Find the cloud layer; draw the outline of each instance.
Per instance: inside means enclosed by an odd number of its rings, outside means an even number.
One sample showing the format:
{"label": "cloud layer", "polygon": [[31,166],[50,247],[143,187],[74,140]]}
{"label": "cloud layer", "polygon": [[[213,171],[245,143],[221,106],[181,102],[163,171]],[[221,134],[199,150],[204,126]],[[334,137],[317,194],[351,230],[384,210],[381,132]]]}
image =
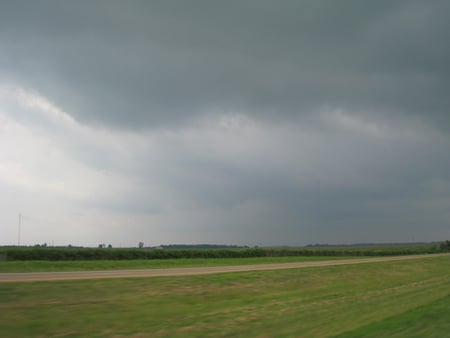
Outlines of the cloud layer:
{"label": "cloud layer", "polygon": [[357,1],[331,2],[317,0],[301,2],[232,1],[146,2],[101,1],[64,3],[55,1],[19,2],[0,4],[0,220],[3,245],[17,242],[17,214],[23,213],[23,243],[49,242],[95,245],[103,241],[115,245],[134,245],[141,240],[150,245],[178,242],[191,243],[207,242],[258,245],[299,245],[314,242],[345,243],[371,241],[445,240],[450,235],[446,227],[450,221],[449,86],[448,3],[444,1],[378,1],[370,4]]}
{"label": "cloud layer", "polygon": [[328,1],[286,1],[281,5],[266,1],[230,1],[225,4],[215,1],[158,1],[150,3],[137,1],[125,4],[121,1],[106,1],[63,3],[52,1],[26,2],[17,1],[2,5],[0,17],[0,63],[3,75],[21,82],[26,87],[39,88],[40,92],[62,106],[79,121],[135,128],[183,125],[205,114],[238,111],[271,121],[279,121],[316,112],[323,109],[342,109],[355,113],[415,115],[438,124],[449,123],[449,65],[450,48],[446,38],[450,27],[448,16],[450,5],[447,1],[378,1],[370,5],[352,0],[334,4]]}

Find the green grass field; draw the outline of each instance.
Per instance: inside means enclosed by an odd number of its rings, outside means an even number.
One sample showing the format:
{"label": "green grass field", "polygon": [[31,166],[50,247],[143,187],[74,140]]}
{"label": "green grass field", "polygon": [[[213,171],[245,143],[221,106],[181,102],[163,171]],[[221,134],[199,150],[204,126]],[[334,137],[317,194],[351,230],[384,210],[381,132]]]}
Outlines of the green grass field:
{"label": "green grass field", "polygon": [[187,267],[212,266],[243,265],[258,264],[277,263],[300,262],[360,258],[356,256],[348,257],[313,256],[311,257],[293,256],[286,257],[261,257],[239,258],[206,258],[184,259],[155,259],[149,260],[145,259],[135,260],[115,260],[61,261],[0,261],[0,272],[33,272],[56,271],[82,271],[132,269],[143,269],[164,268]]}
{"label": "green grass field", "polygon": [[108,337],[112,336],[155,337],[400,337],[448,337],[450,318],[450,256],[415,260],[328,267],[206,275],[202,276],[114,279],[51,282],[5,283],[0,284],[0,337],[54,336],[65,337]]}

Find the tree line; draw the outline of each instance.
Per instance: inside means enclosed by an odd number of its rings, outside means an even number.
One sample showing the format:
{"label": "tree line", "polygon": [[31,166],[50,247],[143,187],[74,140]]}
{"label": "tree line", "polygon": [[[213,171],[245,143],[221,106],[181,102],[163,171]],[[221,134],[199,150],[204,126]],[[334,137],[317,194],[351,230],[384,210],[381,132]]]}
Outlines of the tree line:
{"label": "tree line", "polygon": [[450,251],[450,242],[447,241],[439,245],[419,246],[402,247],[354,248],[345,247],[341,248],[254,248],[228,249],[167,249],[123,248],[101,248],[57,247],[16,247],[0,248],[0,260],[14,261],[15,260],[37,260],[58,261],[81,260],[122,260],[145,259],[166,259],[189,258],[234,258],[257,257],[305,256],[384,256],[417,254],[434,253]]}

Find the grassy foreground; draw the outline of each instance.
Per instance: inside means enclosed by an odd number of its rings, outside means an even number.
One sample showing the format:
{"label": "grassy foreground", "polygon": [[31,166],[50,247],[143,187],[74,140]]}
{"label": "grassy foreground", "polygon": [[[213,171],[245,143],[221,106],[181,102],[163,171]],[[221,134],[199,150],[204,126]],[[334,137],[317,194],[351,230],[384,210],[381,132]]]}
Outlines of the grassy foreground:
{"label": "grassy foreground", "polygon": [[414,260],[342,266],[182,277],[173,277],[22,283],[0,283],[0,337],[46,336],[89,337],[111,336],[158,337],[325,337],[339,336],[344,337],[439,337],[448,336],[450,319],[450,256]]}

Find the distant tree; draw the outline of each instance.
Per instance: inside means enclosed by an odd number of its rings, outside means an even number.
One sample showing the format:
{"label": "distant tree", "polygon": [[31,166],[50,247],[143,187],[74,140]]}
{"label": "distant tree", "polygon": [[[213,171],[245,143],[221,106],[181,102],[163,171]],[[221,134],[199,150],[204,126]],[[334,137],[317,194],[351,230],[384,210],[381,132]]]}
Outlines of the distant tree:
{"label": "distant tree", "polygon": [[446,240],[446,241],[440,244],[440,249],[443,251],[450,251],[450,241],[448,240]]}
{"label": "distant tree", "polygon": [[106,246],[106,245],[102,243],[103,244],[99,244],[98,248],[105,248]]}
{"label": "distant tree", "polygon": [[112,245],[110,244],[108,244],[108,248],[112,248]]}
{"label": "distant tree", "polygon": [[144,243],[143,242],[139,242],[138,246],[140,247],[138,248],[143,248],[144,247]]}

